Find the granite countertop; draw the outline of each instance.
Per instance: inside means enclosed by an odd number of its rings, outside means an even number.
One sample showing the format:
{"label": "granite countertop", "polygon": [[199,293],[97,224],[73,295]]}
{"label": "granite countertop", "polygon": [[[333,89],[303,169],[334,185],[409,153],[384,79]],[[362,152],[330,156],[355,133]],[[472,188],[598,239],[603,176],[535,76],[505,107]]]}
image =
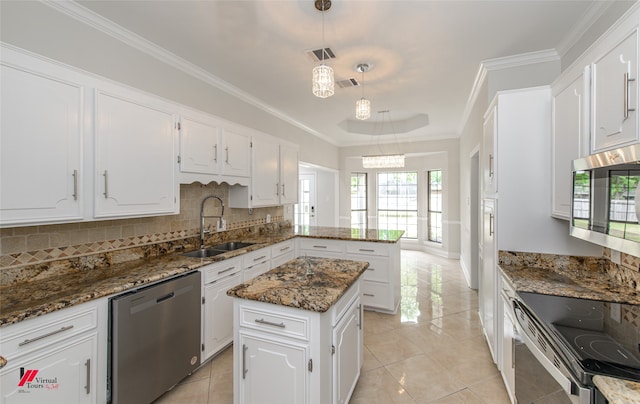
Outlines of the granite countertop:
{"label": "granite countertop", "polygon": [[206,265],[227,259],[297,237],[325,238],[352,241],[387,242],[397,242],[402,235],[403,231],[367,230],[362,233],[348,228],[316,227],[292,227],[264,234],[254,235],[241,240],[256,243],[249,247],[206,258],[191,258],[175,253],[153,258],[139,259],[110,265],[102,269],[78,269],[68,270],[58,275],[30,281],[23,281],[9,284],[0,288],[0,327],[15,323],[78,304],[123,292],[129,289],[142,286],[197,269]]}
{"label": "granite countertop", "polygon": [[[309,257],[305,258],[301,257],[290,261],[265,273],[232,288],[226,292],[229,296],[318,312],[326,312],[347,290],[369,266],[368,262]],[[313,275],[307,275],[307,267],[312,270]]]}
{"label": "granite countertop", "polygon": [[602,394],[606,397],[610,404],[621,404],[640,403],[640,383],[630,381],[621,379],[598,375],[593,377],[593,381]]}

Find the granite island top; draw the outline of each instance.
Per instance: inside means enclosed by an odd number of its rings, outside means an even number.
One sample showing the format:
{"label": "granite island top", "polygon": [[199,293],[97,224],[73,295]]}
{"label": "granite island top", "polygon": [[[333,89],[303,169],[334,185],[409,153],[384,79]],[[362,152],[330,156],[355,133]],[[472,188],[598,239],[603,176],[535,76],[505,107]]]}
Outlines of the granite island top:
{"label": "granite island top", "polygon": [[[318,312],[325,312],[329,310],[369,266],[368,262],[312,257],[299,257],[230,289],[226,292],[229,296]],[[311,275],[306,274],[308,269],[312,271]]]}
{"label": "granite island top", "polygon": [[348,228],[318,227],[302,227],[296,226],[244,238],[240,241],[256,243],[246,248],[206,258],[193,258],[174,253],[152,258],[139,259],[118,263],[109,262],[106,267],[98,269],[74,268],[52,276],[40,277],[38,266],[33,266],[28,273],[35,274],[30,280],[16,279],[2,282],[0,289],[0,327],[15,323],[78,304],[123,292],[130,289],[147,285],[167,278],[194,270],[206,265],[227,259],[297,237],[321,238],[342,240],[393,243],[399,240],[404,232],[392,230],[355,230]]}

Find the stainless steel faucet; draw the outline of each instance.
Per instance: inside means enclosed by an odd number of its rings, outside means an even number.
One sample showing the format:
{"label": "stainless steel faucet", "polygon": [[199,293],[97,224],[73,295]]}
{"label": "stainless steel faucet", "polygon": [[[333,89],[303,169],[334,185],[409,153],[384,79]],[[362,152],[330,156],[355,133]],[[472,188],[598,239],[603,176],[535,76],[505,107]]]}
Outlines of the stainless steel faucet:
{"label": "stainless steel faucet", "polygon": [[[217,218],[222,219],[224,214],[224,204],[221,198],[215,195],[211,195],[204,198],[201,204],[200,215],[200,248],[204,248],[205,223],[205,218]],[[207,200],[212,198],[216,198],[220,202],[222,209],[221,216],[204,216],[204,207]],[[210,229],[206,232],[210,234]]]}

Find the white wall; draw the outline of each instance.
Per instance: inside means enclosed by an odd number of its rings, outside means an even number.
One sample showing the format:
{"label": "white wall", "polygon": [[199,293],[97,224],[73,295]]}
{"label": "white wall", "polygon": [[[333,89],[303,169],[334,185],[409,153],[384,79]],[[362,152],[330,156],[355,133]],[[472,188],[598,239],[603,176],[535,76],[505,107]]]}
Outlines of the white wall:
{"label": "white wall", "polygon": [[119,40],[36,1],[0,1],[0,38],[4,42],[35,53],[165,98],[284,139],[300,145],[300,160],[334,169],[338,168],[338,148],[269,113],[179,69],[132,47]]}

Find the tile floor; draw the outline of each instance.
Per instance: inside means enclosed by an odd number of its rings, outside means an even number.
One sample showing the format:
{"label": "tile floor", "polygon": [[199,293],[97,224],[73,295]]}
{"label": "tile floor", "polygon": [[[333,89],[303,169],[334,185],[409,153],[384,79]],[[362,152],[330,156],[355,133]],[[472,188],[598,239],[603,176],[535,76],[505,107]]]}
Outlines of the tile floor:
{"label": "tile floor", "polygon": [[[421,252],[402,250],[402,296],[401,307],[396,316],[365,311],[364,362],[361,376],[351,399],[350,404],[395,403],[510,403],[500,375],[492,361],[478,319],[477,292],[468,288],[458,261],[445,259]],[[173,389],[158,399],[156,404],[229,404],[233,403],[232,348],[228,348]]]}

